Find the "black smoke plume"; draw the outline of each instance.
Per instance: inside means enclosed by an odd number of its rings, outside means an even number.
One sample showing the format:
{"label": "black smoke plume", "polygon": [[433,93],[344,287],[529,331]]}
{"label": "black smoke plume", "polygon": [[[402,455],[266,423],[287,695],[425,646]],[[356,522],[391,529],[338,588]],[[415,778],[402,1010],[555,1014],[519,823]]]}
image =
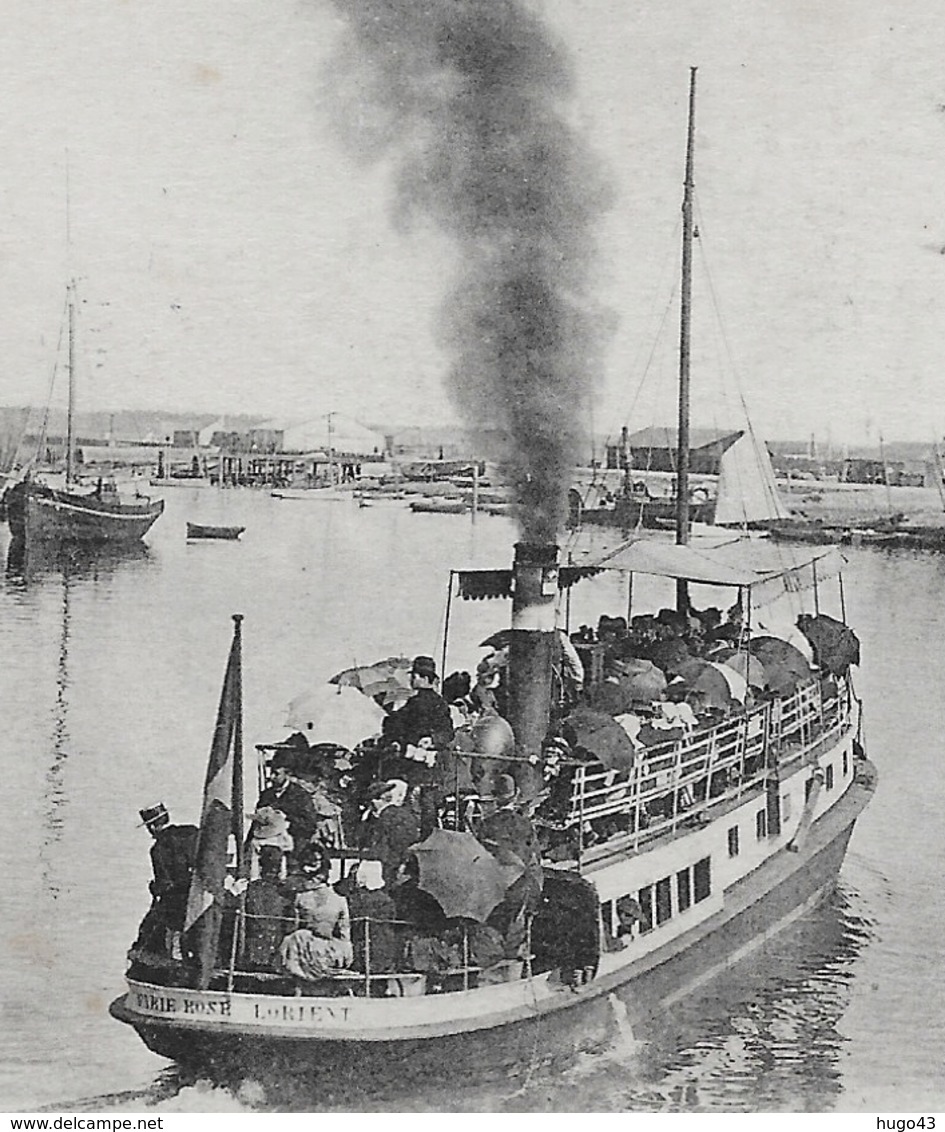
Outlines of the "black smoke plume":
{"label": "black smoke plume", "polygon": [[608,320],[591,296],[589,273],[594,250],[593,229],[610,195],[595,159],[565,115],[573,81],[565,50],[523,0],[332,0],[349,30],[336,63],[335,93],[356,97],[344,110],[363,156],[392,158],[396,172],[398,216],[427,219],[451,237],[457,245],[457,276],[440,312],[440,340],[451,356],[450,392],[469,428],[504,431],[523,540],[538,543],[554,542],[562,524],[573,465],[578,457],[600,363],[600,345]]}

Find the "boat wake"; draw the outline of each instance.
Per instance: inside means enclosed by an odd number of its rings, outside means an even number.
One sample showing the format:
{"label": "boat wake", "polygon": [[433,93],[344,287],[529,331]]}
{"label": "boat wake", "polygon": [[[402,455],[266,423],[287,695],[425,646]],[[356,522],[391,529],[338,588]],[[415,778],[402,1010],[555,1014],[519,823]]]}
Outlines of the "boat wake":
{"label": "boat wake", "polygon": [[629,1018],[626,1004],[615,994],[609,994],[608,999],[613,1029],[606,1043],[594,1051],[583,1051],[578,1054],[574,1064],[567,1069],[563,1076],[570,1079],[580,1078],[606,1070],[616,1065],[626,1068],[631,1067],[648,1043],[635,1037]]}

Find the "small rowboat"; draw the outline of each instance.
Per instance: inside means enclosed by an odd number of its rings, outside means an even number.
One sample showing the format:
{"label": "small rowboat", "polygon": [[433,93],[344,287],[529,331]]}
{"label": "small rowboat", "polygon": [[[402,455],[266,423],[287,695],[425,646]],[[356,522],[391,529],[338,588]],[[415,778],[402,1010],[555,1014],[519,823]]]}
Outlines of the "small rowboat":
{"label": "small rowboat", "polygon": [[214,526],[195,524],[187,521],[186,528],[186,539],[201,539],[238,540],[246,528],[241,526]]}

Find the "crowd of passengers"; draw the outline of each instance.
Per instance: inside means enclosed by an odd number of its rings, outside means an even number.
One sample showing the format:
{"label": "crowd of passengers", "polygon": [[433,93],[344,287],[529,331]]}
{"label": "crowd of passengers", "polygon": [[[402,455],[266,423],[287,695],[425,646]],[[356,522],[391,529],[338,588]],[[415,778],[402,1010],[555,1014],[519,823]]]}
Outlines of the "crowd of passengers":
{"label": "crowd of passengers", "polygon": [[[440,982],[471,968],[486,971],[525,953],[528,920],[537,912],[543,878],[533,826],[518,806],[518,792],[510,775],[498,775],[487,812],[478,825],[478,838],[502,864],[512,864],[513,881],[484,924],[469,918],[447,917],[436,900],[419,886],[419,865],[412,848],[421,840],[418,812],[402,779],[377,782],[368,789],[368,806],[351,839],[358,855],[336,853],[345,836],[336,812],[326,816],[312,800],[312,777],[282,757],[275,768],[272,783],[261,795],[244,844],[242,878],[228,877],[215,965],[226,969],[233,954],[233,925],[241,921],[238,970],[311,982],[343,973],[421,972]],[[152,834],[152,903],[132,948],[131,961],[140,967],[179,966],[184,977],[196,973],[198,941],[184,930],[188,895],[197,852],[197,827],[171,824],[167,808],[160,805],[142,811],[143,822]],[[333,884],[339,858],[349,863],[351,867]]]}
{"label": "crowd of passengers", "polygon": [[[723,618],[715,608],[685,616],[671,610],[631,619],[603,616],[594,631],[584,626],[570,638],[559,632],[552,725],[540,759],[542,784],[536,795],[523,801],[511,773],[515,739],[506,718],[508,649],[500,645],[478,665],[474,681],[466,671],[450,674],[441,691],[433,658],[419,655],[411,666],[411,697],[384,717],[382,731],[351,751],[332,745],[310,744],[303,729],[276,746],[245,840],[243,877],[230,879],[217,956],[222,967],[233,953],[233,924],[240,909],[239,969],[316,980],[340,971],[418,971],[436,975],[470,965],[484,969],[523,954],[528,923],[542,905],[542,861],[575,857],[575,838],[585,847],[650,820],[646,807],[573,828],[565,820],[575,766],[598,761],[569,723],[583,707],[615,718],[636,750],[676,739],[702,723],[715,722],[726,709],[707,704],[686,671],[705,660],[730,655],[744,637],[741,609],[736,603]],[[163,805],[142,811],[142,820],[153,836],[151,902],[131,954],[136,962],[192,965],[195,957],[184,929],[188,890],[196,856],[197,827],[172,825]],[[415,847],[438,827],[470,830],[516,877],[485,923],[447,918],[436,900],[421,888]],[[587,684],[580,652],[590,644],[602,655],[604,679]],[[333,884],[339,859],[354,864]]]}

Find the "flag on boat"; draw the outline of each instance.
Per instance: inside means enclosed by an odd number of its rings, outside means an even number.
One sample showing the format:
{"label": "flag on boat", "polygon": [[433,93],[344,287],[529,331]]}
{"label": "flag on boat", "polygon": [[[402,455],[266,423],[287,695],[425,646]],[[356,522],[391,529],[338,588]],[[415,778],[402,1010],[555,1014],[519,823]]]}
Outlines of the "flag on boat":
{"label": "flag on boat", "polygon": [[199,964],[199,989],[207,989],[212,973],[219,939],[222,908],[225,886],[229,838],[231,833],[235,836],[238,855],[241,847],[243,811],[242,790],[241,620],[241,616],[234,615],[235,629],[224,680],[211,747],[205,784],[195,866],[189,891],[184,931],[190,934],[190,947]]}

